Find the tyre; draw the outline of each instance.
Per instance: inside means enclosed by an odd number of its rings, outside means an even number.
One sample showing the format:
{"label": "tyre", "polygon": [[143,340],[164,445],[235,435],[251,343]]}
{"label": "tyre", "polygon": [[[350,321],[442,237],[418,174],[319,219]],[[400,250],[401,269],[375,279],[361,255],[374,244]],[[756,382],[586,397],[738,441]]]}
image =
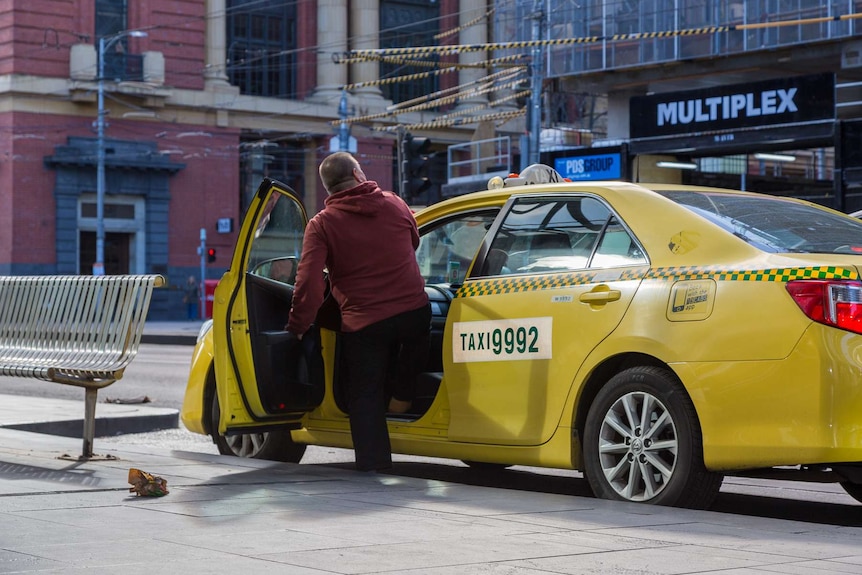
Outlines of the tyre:
{"label": "tyre", "polygon": [[847,493],[849,495],[857,501],[862,503],[862,484],[858,483],[846,482],[841,482],[840,484]]}
{"label": "tyre", "polygon": [[707,509],[718,493],[723,479],[723,475],[707,471],[703,463],[701,431],[693,404],[681,384],[669,370],[650,366],[641,366],[628,369],[616,375],[600,390],[588,412],[583,439],[584,471],[593,492],[599,498],[699,509]]}
{"label": "tyre", "polygon": [[217,397],[214,397],[212,402],[211,417],[212,436],[220,454],[241,457],[297,463],[301,462],[307,445],[294,442],[289,430],[222,436],[218,432],[220,413]]}

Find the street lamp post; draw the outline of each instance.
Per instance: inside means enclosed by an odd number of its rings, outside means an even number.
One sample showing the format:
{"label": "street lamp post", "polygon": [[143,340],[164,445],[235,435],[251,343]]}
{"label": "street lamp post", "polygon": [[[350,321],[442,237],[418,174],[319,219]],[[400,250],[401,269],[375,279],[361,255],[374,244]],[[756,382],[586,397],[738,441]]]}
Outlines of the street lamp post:
{"label": "street lamp post", "polygon": [[98,113],[96,122],[97,134],[97,211],[96,256],[92,271],[93,275],[104,275],[104,249],[105,237],[104,214],[105,176],[105,162],[106,158],[105,143],[105,120],[104,97],[105,63],[105,54],[116,42],[125,37],[147,37],[147,32],[137,30],[121,31],[111,36],[99,38],[98,59],[98,95],[97,99]]}

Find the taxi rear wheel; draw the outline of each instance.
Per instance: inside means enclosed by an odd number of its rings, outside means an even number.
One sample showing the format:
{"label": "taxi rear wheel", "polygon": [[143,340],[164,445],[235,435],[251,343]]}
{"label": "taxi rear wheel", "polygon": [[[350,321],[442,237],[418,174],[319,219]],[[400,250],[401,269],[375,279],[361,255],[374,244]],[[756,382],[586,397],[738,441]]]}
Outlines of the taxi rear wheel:
{"label": "taxi rear wheel", "polygon": [[587,415],[583,443],[585,474],[595,495],[601,498],[700,509],[708,508],[718,493],[723,476],[706,470],[703,462],[701,433],[694,407],[685,390],[672,373],[665,369],[651,366],[639,366],[621,372],[609,380],[597,395]]}
{"label": "taxi rear wheel", "polygon": [[218,424],[220,416],[220,410],[217,398],[213,398],[211,413],[212,418],[211,422],[212,436],[220,454],[240,457],[299,463],[303,456],[307,445],[294,442],[288,430],[253,433],[225,436],[218,434]]}

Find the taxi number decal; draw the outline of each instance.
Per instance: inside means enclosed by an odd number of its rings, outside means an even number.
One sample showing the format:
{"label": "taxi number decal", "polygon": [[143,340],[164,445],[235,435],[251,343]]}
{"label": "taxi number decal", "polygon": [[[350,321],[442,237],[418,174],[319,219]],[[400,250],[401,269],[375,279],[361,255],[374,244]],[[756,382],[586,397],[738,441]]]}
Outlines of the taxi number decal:
{"label": "taxi number decal", "polygon": [[552,317],[547,317],[504,320],[457,322],[453,323],[453,362],[458,363],[488,361],[501,361],[547,359],[552,358]]}

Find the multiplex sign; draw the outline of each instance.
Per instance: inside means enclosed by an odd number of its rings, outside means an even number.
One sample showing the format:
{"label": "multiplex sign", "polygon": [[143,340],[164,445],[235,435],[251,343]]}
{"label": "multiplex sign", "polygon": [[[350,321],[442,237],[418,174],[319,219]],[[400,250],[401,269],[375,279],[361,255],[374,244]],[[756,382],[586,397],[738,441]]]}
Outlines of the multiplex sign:
{"label": "multiplex sign", "polygon": [[619,179],[621,171],[619,153],[608,154],[558,158],[554,162],[555,169],[560,175],[573,181],[590,181]]}
{"label": "multiplex sign", "polygon": [[632,98],[630,105],[630,138],[643,138],[710,131],[739,129],[831,119],[835,117],[834,74],[821,74],[779,79],[747,84],[730,85],[681,92],[667,93]]}

